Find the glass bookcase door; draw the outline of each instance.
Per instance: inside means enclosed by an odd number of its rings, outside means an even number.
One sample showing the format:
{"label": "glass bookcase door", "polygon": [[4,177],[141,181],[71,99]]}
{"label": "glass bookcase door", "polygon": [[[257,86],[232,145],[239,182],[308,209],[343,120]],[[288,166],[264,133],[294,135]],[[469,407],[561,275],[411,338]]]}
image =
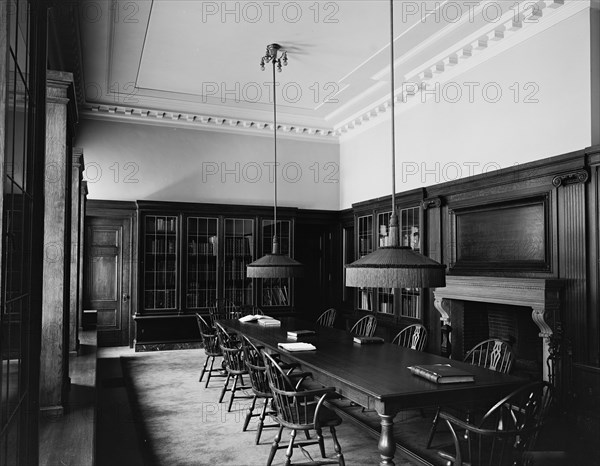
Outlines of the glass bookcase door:
{"label": "glass bookcase door", "polygon": [[[290,290],[290,278],[271,278],[269,279],[261,279],[261,302],[260,306],[264,307],[281,306],[290,306]],[[272,242],[274,234],[277,234],[281,253],[289,256],[291,240],[290,236],[291,224],[289,220],[278,221],[276,227],[276,233],[274,227],[275,224],[273,220],[262,220],[262,226],[261,230],[262,238],[262,251],[261,256],[272,251]]]}
{"label": "glass bookcase door", "polygon": [[145,224],[144,241],[144,309],[151,311],[173,310],[177,309],[178,256],[177,249],[178,216],[147,215],[144,220]]}
{"label": "glass bookcase door", "polygon": [[224,297],[239,306],[253,304],[253,280],[247,277],[246,270],[246,266],[254,261],[254,220],[250,219],[246,219],[224,218],[224,288],[223,286]]}
{"label": "glass bookcase door", "polygon": [[[401,245],[405,246],[409,246],[416,251],[420,251],[420,207],[400,209],[400,237]],[[413,319],[421,319],[420,292],[420,288],[404,288],[400,290],[401,295],[400,316]]]}
{"label": "glass bookcase door", "polygon": [[[358,218],[358,255],[357,259],[365,256],[373,251],[373,215],[368,215],[359,217]],[[360,287],[358,290],[358,300],[357,304],[359,309],[371,311],[373,310],[374,288]]]}
{"label": "glass bookcase door", "polygon": [[218,218],[188,217],[186,221],[186,275],[184,283],[186,287],[185,294],[186,300],[185,304],[187,309],[192,309],[208,308],[217,298],[218,278]]}
{"label": "glass bookcase door", "polygon": [[[391,288],[376,288],[377,296],[377,311],[380,313],[393,315],[394,313],[395,290]],[[391,211],[384,213],[379,213],[377,216],[378,247],[391,246],[391,238],[389,235],[389,224],[391,215]]]}

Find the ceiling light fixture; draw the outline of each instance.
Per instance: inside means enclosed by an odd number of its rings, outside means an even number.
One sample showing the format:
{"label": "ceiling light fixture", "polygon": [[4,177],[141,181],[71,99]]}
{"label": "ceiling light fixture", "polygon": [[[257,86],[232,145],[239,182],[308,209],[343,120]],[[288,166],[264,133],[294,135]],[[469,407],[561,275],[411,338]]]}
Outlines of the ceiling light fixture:
{"label": "ceiling light fixture", "polygon": [[346,266],[346,286],[386,288],[439,287],[445,286],[445,266],[415,251],[410,246],[399,246],[399,240],[398,221],[395,204],[395,195],[396,191],[395,178],[395,93],[394,66],[394,15],[393,0],[390,0],[390,40],[391,62],[391,113],[392,135],[392,210],[389,225],[390,246],[382,247]]}
{"label": "ceiling light fixture", "polygon": [[287,66],[287,52],[282,50],[279,44],[274,43],[267,46],[266,53],[261,59],[260,63],[261,69],[264,71],[266,63],[272,63],[273,75],[273,123],[275,172],[274,181],[274,233],[272,247],[272,252],[253,262],[247,265],[247,276],[250,278],[284,278],[299,277],[303,275],[303,264],[280,252],[279,241],[277,234],[277,131],[276,98],[276,87],[275,70],[282,71],[282,66]]}

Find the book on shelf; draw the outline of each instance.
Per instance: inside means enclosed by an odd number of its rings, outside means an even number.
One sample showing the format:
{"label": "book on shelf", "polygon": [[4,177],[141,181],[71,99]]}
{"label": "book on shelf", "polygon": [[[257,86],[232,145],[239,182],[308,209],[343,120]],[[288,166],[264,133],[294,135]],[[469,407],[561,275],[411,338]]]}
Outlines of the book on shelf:
{"label": "book on shelf", "polygon": [[313,344],[304,342],[296,342],[294,343],[278,343],[278,347],[285,350],[292,352],[303,351],[312,351],[317,349]]}
{"label": "book on shelf", "polygon": [[291,330],[287,332],[287,337],[290,339],[296,339],[313,335],[315,334],[315,330]]}
{"label": "book on shelf", "polygon": [[438,384],[474,382],[474,377],[470,372],[454,367],[449,364],[435,364],[433,365],[423,365],[409,366],[408,368],[413,374]]}
{"label": "book on shelf", "polygon": [[375,344],[384,343],[384,339],[382,337],[372,336],[354,336],[353,341],[355,342],[353,343],[364,344]]}

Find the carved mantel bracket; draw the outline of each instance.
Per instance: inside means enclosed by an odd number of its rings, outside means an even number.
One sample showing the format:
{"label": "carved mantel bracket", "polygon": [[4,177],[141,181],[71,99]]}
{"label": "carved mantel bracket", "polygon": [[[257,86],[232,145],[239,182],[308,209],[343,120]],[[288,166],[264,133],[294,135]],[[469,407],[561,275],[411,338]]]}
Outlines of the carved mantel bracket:
{"label": "carved mantel bracket", "polygon": [[434,306],[438,312],[439,312],[441,317],[440,318],[444,326],[445,325],[450,325],[450,315],[448,311],[444,306],[444,301],[442,297],[438,298],[436,295],[434,302]]}
{"label": "carved mantel bracket", "polygon": [[554,382],[555,363],[560,342],[560,291],[563,281],[554,279],[531,279],[527,278],[446,276],[446,288],[436,288],[433,293],[435,298],[434,305],[444,324],[450,324],[452,320],[444,301],[452,299],[466,301],[485,302],[525,307],[532,309],[532,319],[539,329],[539,335],[542,339],[543,351],[543,358],[546,363],[543,368],[544,380]]}

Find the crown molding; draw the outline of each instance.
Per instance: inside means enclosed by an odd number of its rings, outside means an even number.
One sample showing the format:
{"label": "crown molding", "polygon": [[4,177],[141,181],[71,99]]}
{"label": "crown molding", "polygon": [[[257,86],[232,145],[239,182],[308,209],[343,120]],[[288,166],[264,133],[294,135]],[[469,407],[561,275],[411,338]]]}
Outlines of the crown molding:
{"label": "crown molding", "polygon": [[[127,122],[129,123],[180,127],[190,129],[214,131],[269,137],[273,137],[273,123],[246,119],[231,118],[157,110],[135,107],[113,106],[85,103],[80,112],[80,118]],[[300,140],[312,140],[321,142],[338,143],[338,138],[331,129],[317,128],[296,125],[278,124],[278,138],[286,138]]]}
{"label": "crown molding", "polygon": [[[475,33],[450,47],[418,68],[406,73],[404,82],[414,84],[397,90],[394,99],[401,104],[395,107],[399,114],[420,103],[422,90],[429,84],[443,83],[489,60],[500,53],[521,43],[529,38],[590,7],[590,1],[560,0],[541,0],[536,3],[526,2],[526,9],[517,17],[512,11],[493,24],[489,24]],[[209,113],[200,114],[190,111],[157,110],[150,107],[115,105],[98,102],[80,102],[80,118],[154,125],[167,125],[192,129],[271,137],[273,133],[273,123],[247,115],[235,118]],[[278,124],[278,137],[332,143],[336,143],[355,136],[383,121],[381,114],[389,114],[391,99],[385,96],[331,128],[319,127],[314,124]],[[441,40],[449,31],[444,29],[436,38]],[[396,65],[404,61],[407,57],[399,57]]]}
{"label": "crown molding", "polygon": [[[492,58],[501,52],[515,46],[529,38],[590,7],[590,3],[586,1],[542,0],[536,3],[527,3],[528,8],[517,17],[513,12],[508,13],[499,21],[465,39],[462,45],[456,44],[421,67],[407,74],[405,81],[413,86],[404,86],[395,92],[395,101],[403,105],[395,107],[397,113],[401,113],[420,103],[422,89],[426,88],[427,84],[442,83]],[[373,125],[373,120],[391,107],[391,99],[387,97],[375,102],[371,107],[358,113],[335,127],[334,134],[342,140],[355,136]]]}

